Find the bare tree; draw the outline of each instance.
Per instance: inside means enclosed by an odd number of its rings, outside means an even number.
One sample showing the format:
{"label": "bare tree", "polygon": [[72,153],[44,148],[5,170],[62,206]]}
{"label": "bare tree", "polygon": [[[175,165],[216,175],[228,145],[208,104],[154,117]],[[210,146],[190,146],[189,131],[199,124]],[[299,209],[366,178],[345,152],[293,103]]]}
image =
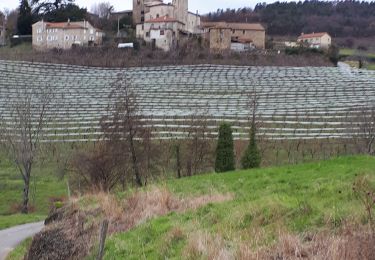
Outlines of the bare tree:
{"label": "bare tree", "polygon": [[32,175],[32,170],[37,157],[40,151],[40,144],[45,130],[46,124],[50,117],[48,113],[48,109],[52,99],[52,94],[49,87],[31,88],[29,89],[25,88],[16,90],[14,96],[6,98],[0,129],[0,142],[10,159],[18,169],[24,183],[23,196],[22,213],[26,214],[28,213],[30,182]]}
{"label": "bare tree", "polygon": [[187,176],[195,175],[203,171],[207,170],[207,165],[204,164],[209,160],[210,150],[210,142],[208,124],[206,116],[202,116],[209,114],[206,112],[201,115],[197,113],[192,114],[187,122],[188,126],[188,133],[186,147],[186,172]]}
{"label": "bare tree", "polygon": [[[357,127],[359,128],[359,135],[358,137],[362,140],[366,147],[365,146],[365,151],[369,154],[373,154],[374,152],[374,148],[373,148],[375,140],[375,104],[369,104],[361,109],[360,113],[358,117]],[[350,130],[352,134],[355,127],[356,129],[355,124],[354,124]]]}
{"label": "bare tree", "polygon": [[110,2],[102,2],[94,4],[91,7],[91,11],[92,13],[97,15],[101,18],[109,19],[109,18],[111,14],[114,10],[113,4],[112,6]]}
{"label": "bare tree", "polygon": [[117,79],[114,85],[114,89],[110,97],[115,103],[109,107],[110,114],[102,119],[102,129],[106,140],[111,143],[113,147],[120,147],[124,153],[125,156],[124,161],[129,159],[134,176],[135,181],[138,186],[144,186],[144,180],[142,182],[140,160],[142,158],[141,151],[150,151],[150,148],[145,149],[141,149],[142,144],[150,145],[151,134],[144,126],[141,115],[140,115],[136,96],[132,90],[132,84],[130,79],[126,78],[126,75],[119,74]]}

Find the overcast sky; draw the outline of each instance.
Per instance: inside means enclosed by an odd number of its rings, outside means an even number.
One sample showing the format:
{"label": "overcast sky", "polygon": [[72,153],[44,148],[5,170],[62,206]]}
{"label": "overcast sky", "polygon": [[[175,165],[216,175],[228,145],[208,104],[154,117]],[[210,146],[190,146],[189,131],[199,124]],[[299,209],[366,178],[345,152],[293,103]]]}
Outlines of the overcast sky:
{"label": "overcast sky", "polygon": [[[225,9],[228,8],[253,7],[259,2],[274,2],[271,0],[235,0],[189,0],[189,11],[195,12],[198,10],[200,14],[208,13],[210,11],[215,11],[219,8]],[[101,2],[110,2],[115,7],[116,11],[132,9],[132,0],[76,0],[75,3],[81,6],[86,7],[90,10],[90,8],[94,3]],[[19,4],[19,0],[0,0],[0,10],[8,9],[12,9],[16,8]],[[171,2],[171,0],[164,0],[165,3]]]}

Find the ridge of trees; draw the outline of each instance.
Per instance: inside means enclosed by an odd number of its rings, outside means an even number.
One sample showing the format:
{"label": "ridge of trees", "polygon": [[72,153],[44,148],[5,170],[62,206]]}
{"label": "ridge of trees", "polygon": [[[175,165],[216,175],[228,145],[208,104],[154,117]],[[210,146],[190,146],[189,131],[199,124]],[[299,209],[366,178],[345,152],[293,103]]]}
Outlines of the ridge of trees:
{"label": "ridge of trees", "polygon": [[308,1],[290,2],[276,2],[271,4],[263,3],[257,4],[254,9],[249,8],[231,9],[219,9],[215,12],[211,12],[203,18],[207,21],[248,22],[258,22],[264,24],[267,29],[267,34],[272,35],[298,35],[302,33],[317,32],[323,31],[329,33],[334,37],[369,37],[375,35],[375,2],[355,1],[334,1],[330,2],[317,0]]}

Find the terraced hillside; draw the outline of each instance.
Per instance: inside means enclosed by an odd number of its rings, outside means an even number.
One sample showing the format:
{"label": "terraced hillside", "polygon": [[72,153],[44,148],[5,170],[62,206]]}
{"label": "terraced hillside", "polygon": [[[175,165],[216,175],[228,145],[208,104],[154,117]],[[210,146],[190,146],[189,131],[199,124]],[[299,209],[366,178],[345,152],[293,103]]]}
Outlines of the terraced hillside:
{"label": "terraced hillside", "polygon": [[99,124],[100,119],[108,113],[107,106],[115,101],[109,95],[115,87],[114,83],[120,74],[128,78],[139,104],[140,111],[148,125],[153,127],[155,138],[173,138],[187,136],[187,130],[192,123],[192,116],[205,119],[212,136],[216,136],[217,125],[224,120],[233,123],[236,138],[246,138],[247,134],[246,128],[249,115],[248,94],[255,91],[259,100],[257,118],[261,123],[260,134],[269,139],[301,139],[344,138],[360,134],[361,123],[360,116],[375,100],[375,71],[327,67],[248,67],[209,65],[151,67],[119,69],[95,68],[64,65],[6,61],[0,61],[0,112],[6,123],[11,124],[12,117],[6,106],[17,98],[18,89],[51,88],[55,94],[54,99],[48,110],[55,120],[51,121],[44,137],[45,141],[65,142],[97,140],[101,134]]}

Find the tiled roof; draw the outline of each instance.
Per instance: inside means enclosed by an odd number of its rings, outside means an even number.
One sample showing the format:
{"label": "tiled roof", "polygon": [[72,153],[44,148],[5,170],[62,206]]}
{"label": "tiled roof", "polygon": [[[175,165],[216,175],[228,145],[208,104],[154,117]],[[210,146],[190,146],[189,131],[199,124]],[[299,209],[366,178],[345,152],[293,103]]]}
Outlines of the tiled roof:
{"label": "tiled roof", "polygon": [[81,24],[83,23],[77,22],[61,22],[57,23],[47,22],[46,25],[47,28],[51,28],[66,29],[87,29]]}
{"label": "tiled roof", "polygon": [[265,29],[261,24],[257,23],[237,23],[217,22],[205,22],[201,24],[203,25],[202,26],[206,28],[228,29],[237,30],[247,30],[264,31]]}
{"label": "tiled roof", "polygon": [[166,16],[162,16],[162,17],[155,18],[145,21],[147,23],[153,23],[168,22],[180,22],[177,19]]}
{"label": "tiled roof", "polygon": [[318,33],[304,34],[303,34],[297,38],[301,39],[314,38],[325,36],[324,35],[329,34],[326,32],[322,32]]}

